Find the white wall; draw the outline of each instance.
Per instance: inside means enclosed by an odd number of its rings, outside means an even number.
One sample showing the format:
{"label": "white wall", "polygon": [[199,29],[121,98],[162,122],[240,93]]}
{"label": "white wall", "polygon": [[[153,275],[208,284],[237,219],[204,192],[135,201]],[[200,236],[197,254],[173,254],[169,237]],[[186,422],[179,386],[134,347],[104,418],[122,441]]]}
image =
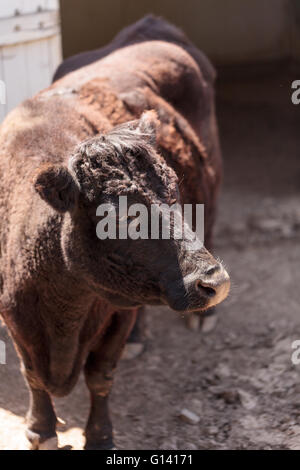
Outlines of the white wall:
{"label": "white wall", "polygon": [[25,99],[33,95],[50,84],[53,73],[61,60],[61,40],[58,0],[1,0],[0,5],[0,79],[5,83],[6,95],[5,103],[0,104],[0,123],[7,113]]}
{"label": "white wall", "polygon": [[20,14],[26,14],[35,12],[41,9],[44,10],[59,10],[59,0],[1,0],[0,5],[0,18],[9,17],[14,16],[17,10]]}

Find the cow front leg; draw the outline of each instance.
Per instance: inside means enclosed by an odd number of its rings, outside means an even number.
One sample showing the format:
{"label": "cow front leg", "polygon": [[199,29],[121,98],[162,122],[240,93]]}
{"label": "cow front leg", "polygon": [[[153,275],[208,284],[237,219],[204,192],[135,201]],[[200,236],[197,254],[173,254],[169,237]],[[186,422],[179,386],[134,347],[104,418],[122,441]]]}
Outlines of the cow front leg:
{"label": "cow front leg", "polygon": [[56,431],[57,419],[51,399],[48,393],[43,390],[36,389],[29,385],[30,393],[30,404],[26,419],[27,428],[26,431],[26,436],[30,443],[32,450],[54,450],[58,448],[58,443]]}
{"label": "cow front leg", "polygon": [[128,360],[132,360],[136,358],[142,354],[145,348],[145,313],[144,308],[140,308],[138,311],[137,317],[134,325],[127,340],[126,344],[122,353],[121,359]]}
{"label": "cow front leg", "polygon": [[98,346],[89,355],[85,367],[85,379],[90,392],[91,404],[90,413],[85,432],[86,441],[85,450],[98,449],[110,449],[114,448],[113,436],[108,404],[110,391],[112,386],[114,373],[116,366],[128,337],[136,319],[137,311],[133,310],[131,311],[122,311],[114,314],[110,325],[105,334],[101,339]]}

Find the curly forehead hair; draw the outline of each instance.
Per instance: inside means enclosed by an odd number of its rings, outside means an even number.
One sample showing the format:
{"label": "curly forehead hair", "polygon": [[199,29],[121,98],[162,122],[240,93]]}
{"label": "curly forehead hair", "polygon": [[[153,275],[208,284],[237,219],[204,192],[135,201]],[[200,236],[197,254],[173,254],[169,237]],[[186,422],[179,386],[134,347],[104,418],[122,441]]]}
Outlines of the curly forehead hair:
{"label": "curly forehead hair", "polygon": [[151,111],[143,114],[140,120],[128,122],[116,127],[106,134],[94,137],[80,144],[71,158],[69,163],[69,167],[78,184],[80,191],[85,199],[90,202],[97,201],[101,195],[127,195],[139,193],[151,203],[161,201],[169,203],[176,198],[176,191],[177,177],[175,173],[155,150],[155,134],[157,123],[152,120],[157,117]]}

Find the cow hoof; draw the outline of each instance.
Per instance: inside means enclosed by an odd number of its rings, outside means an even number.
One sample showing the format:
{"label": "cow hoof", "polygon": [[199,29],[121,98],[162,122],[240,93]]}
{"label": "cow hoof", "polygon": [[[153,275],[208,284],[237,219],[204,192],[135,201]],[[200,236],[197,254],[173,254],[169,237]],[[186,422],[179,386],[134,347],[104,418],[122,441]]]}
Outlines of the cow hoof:
{"label": "cow hoof", "polygon": [[199,330],[200,326],[200,318],[198,314],[194,313],[189,313],[186,317],[186,324],[187,328],[193,331],[195,331]]}
{"label": "cow hoof", "polygon": [[116,447],[105,448],[96,446],[88,446],[90,447],[86,447],[83,449],[87,451],[92,450],[98,450],[115,451],[119,449]]}
{"label": "cow hoof", "polygon": [[193,312],[188,314],[186,318],[186,322],[187,328],[193,331],[199,331],[204,334],[207,334],[214,330],[215,327],[217,323],[218,318],[216,313],[209,315],[205,315],[201,316],[201,314],[195,313],[194,314]]}
{"label": "cow hoof", "polygon": [[53,437],[53,438],[48,439],[45,441],[39,444],[39,449],[37,450],[58,450],[58,441],[57,437]]}
{"label": "cow hoof", "polygon": [[42,438],[42,436],[32,431],[28,430],[27,429],[26,434],[27,438],[30,444],[30,450],[58,450],[58,440],[57,436],[53,436],[48,438]]}
{"label": "cow hoof", "polygon": [[121,358],[121,360],[132,360],[136,358],[141,355],[144,350],[144,345],[145,344],[141,343],[130,342],[125,345]]}
{"label": "cow hoof", "polygon": [[210,333],[211,332],[215,329],[218,319],[218,318],[217,314],[214,314],[210,316],[203,316],[205,317],[201,318],[200,329],[201,333],[206,334]]}
{"label": "cow hoof", "polygon": [[86,443],[84,449],[85,450],[118,450],[114,443]]}

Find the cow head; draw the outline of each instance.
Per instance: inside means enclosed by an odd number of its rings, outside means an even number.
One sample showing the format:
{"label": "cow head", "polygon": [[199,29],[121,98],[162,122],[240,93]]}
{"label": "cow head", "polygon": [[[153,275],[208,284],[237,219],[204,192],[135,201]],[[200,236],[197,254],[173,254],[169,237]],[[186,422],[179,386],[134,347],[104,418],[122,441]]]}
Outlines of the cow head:
{"label": "cow head", "polygon": [[[44,200],[62,215],[61,246],[66,265],[75,274],[84,281],[99,295],[118,307],[126,308],[146,304],[167,304],[177,311],[204,310],[219,303],[227,296],[229,289],[229,277],[222,265],[200,244],[198,250],[189,250],[189,240],[184,237],[178,239],[173,236],[167,239],[151,237],[151,220],[148,225],[148,238],[120,238],[119,233],[120,226],[127,228],[137,220],[131,216],[120,217],[119,197],[126,196],[128,207],[138,203],[146,208],[151,219],[151,207],[163,204],[170,205],[180,201],[176,174],[157,152],[155,145],[156,129],[158,122],[154,112],[150,111],[143,114],[140,120],[130,122],[114,128],[106,134],[94,137],[81,144],[70,158],[68,168],[61,166],[48,166],[39,170],[35,178],[35,189]],[[96,229],[99,223],[103,221],[104,215],[99,216],[99,207],[111,207],[116,218],[116,232],[106,238],[98,235]]]}

